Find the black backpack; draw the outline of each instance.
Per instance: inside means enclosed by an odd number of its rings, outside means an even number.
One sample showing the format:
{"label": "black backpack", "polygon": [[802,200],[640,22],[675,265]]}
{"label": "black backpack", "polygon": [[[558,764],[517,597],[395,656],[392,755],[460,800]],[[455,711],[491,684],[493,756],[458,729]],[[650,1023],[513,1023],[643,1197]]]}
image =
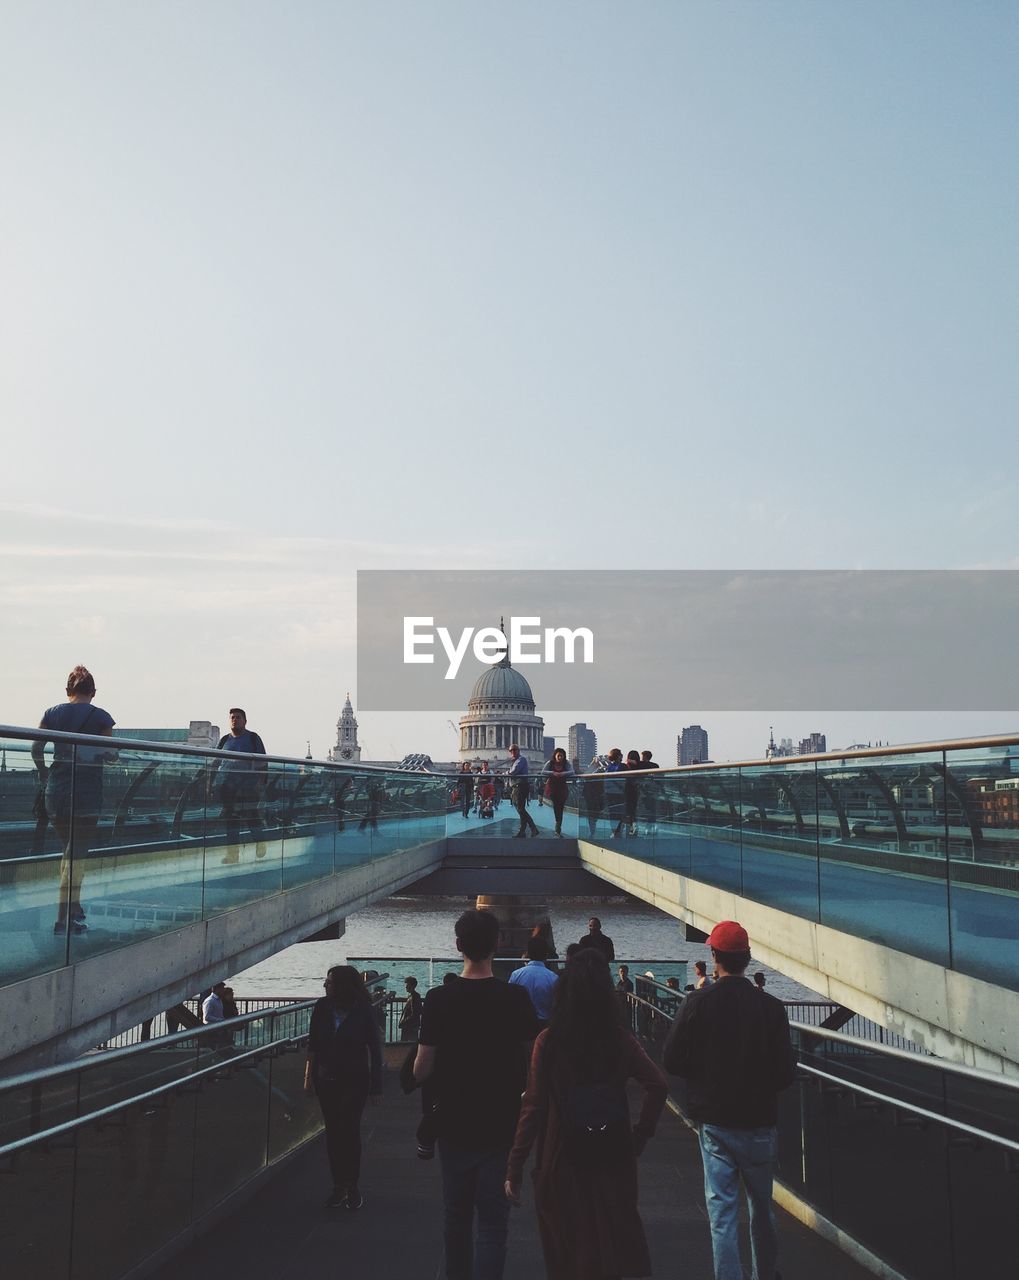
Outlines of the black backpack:
{"label": "black backpack", "polygon": [[602,1167],[619,1162],[632,1150],[632,1135],[628,1100],[623,1081],[584,1082],[575,1080],[566,1085],[560,1096],[561,1133],[564,1152],[569,1162],[578,1166]]}

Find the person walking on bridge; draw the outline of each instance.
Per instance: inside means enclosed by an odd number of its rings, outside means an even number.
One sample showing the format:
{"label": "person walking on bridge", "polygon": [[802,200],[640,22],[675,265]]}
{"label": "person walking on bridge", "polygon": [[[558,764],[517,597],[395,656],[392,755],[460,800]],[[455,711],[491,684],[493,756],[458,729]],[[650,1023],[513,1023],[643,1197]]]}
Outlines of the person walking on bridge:
{"label": "person walking on bridge", "polygon": [[[484,909],[464,912],[455,925],[456,946],[464,958],[463,972],[451,985],[434,988],[425,997],[414,1076],[419,1083],[434,1078],[439,1153],[443,1183],[445,1260],[447,1280],[501,1280],[504,1270],[510,1209],[503,1190],[506,1165],[518,1118],[521,1094],[526,1082],[526,1046],[539,1032],[534,1009],[526,990],[494,978],[492,964],[499,938],[498,919]],[[476,1245],[474,1238],[474,1214],[478,1215]]]}
{"label": "person walking on bridge", "polygon": [[229,710],[230,731],[219,740],[216,749],[232,753],[230,759],[216,759],[210,778],[210,790],[218,776],[219,792],[227,838],[227,853],[221,860],[224,865],[237,864],[240,859],[241,828],[246,825],[256,842],[256,858],[263,859],[267,852],[259,805],[268,770],[267,761],[248,761],[243,756],[266,756],[265,746],[259,735],[247,727],[246,712],[237,706]]}
{"label": "person walking on bridge", "polygon": [[533,837],[539,835],[537,826],[527,809],[527,803],[530,793],[528,760],[522,755],[518,744],[511,744],[508,749],[512,762],[508,771],[511,781],[511,798],[520,818],[520,826],[515,838],[524,838],[529,830]]}
{"label": "person walking on bridge", "polygon": [[[81,888],[88,849],[96,838],[102,805],[103,763],[117,758],[113,751],[55,741],[52,765],[47,770],[44,753],[46,740],[40,739],[32,743],[31,754],[43,788],[45,811],[62,844],[57,916],[53,929],[54,934],[64,934],[70,926],[77,935],[88,929],[81,901]],[[94,678],[85,667],[80,665],[71,670],[66,683],[67,702],[53,706],[42,715],[40,729],[111,737],[115,721],[107,711],[92,704],[96,693]]]}
{"label": "person walking on bridge", "polygon": [[[622,1005],[613,986],[608,963],[596,950],[579,951],[559,979],[550,1026],[535,1041],[527,1089],[506,1171],[504,1190],[509,1201],[519,1205],[523,1167],[533,1145],[537,1147],[533,1191],[547,1275],[555,1280],[606,1280],[651,1275],[651,1261],[638,1207],[637,1158],[654,1132],[666,1100],[667,1086],[663,1073],[646,1055],[625,1024]],[[635,1079],[645,1093],[638,1121],[632,1126],[625,1081]]]}
{"label": "person walking on bridge", "polygon": [[355,968],[345,965],[329,968],[324,982],[325,996],[316,1003],[311,1016],[304,1084],[305,1093],[316,1093],[322,1111],[333,1189],[325,1207],[359,1211],[365,1200],[359,1188],[361,1160],[360,1121],[368,1096],[376,1106],[382,1099],[382,1054],[379,1032],[368,989]]}
{"label": "person walking on bridge", "polygon": [[744,976],[751,957],[747,932],[738,922],[722,921],[707,938],[719,973],[719,981],[689,994],[682,1004],[664,1045],[663,1062],[666,1070],[687,1080],[687,1116],[697,1127],[702,1155],[706,1203],[711,1233],[715,1280],[742,1280],[744,1274],[739,1257],[738,1226],[739,1186],[742,1180],[749,1204],[753,1280],[775,1280],[778,1245],[771,1200],[776,1147],[777,1093],[793,1082],[795,1065],[786,1012],[781,1002],[754,987]]}

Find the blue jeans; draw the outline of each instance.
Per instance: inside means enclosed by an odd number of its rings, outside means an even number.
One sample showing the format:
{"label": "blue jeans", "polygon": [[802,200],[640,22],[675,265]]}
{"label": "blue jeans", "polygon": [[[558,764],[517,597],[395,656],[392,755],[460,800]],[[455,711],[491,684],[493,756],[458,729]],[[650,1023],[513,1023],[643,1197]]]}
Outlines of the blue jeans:
{"label": "blue jeans", "polygon": [[[502,1280],[505,1260],[510,1205],[503,1192],[509,1148],[474,1152],[453,1146],[439,1139],[439,1151],[443,1183],[444,1209],[444,1234],[447,1280]],[[474,1245],[473,1219],[476,1208],[478,1221],[476,1250]]]}
{"label": "blue jeans", "polygon": [[741,1178],[748,1196],[753,1280],[775,1280],[778,1247],[772,1204],[773,1173],[777,1131],[773,1128],[741,1130],[702,1124],[698,1130],[704,1171],[705,1197],[712,1239],[715,1280],[745,1280],[739,1256],[738,1223],[739,1185]]}

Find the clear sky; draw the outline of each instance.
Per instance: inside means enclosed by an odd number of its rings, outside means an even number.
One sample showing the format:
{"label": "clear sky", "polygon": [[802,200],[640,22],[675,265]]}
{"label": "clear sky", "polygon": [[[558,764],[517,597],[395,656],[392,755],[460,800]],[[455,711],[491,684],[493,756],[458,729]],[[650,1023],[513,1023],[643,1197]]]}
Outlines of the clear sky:
{"label": "clear sky", "polygon": [[[217,720],[240,701],[273,750],[325,754],[346,689],[355,694],[354,570],[375,567],[936,568],[1019,566],[1016,435],[1019,329],[1019,7],[1012,3],[867,2],[465,3],[37,3],[0,3],[0,418],[3,430],[0,722],[35,723],[78,660],[95,670],[101,701],[125,727]],[[760,754],[768,719],[670,709],[663,671],[663,714],[594,727],[669,759],[681,724],[707,722],[716,759]],[[362,735],[375,756],[455,746],[444,718],[362,717]],[[917,736],[906,717],[824,718],[775,724],[777,737],[828,729],[830,743]],[[1019,728],[1009,708],[1001,716],[935,723],[924,736]]]}

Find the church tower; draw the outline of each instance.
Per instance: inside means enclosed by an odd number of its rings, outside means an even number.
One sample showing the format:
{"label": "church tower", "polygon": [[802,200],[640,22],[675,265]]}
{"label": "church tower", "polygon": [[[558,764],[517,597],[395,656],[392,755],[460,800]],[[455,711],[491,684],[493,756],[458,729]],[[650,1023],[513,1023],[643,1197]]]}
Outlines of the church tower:
{"label": "church tower", "polygon": [[348,692],[337,726],[337,743],[330,753],[330,760],[337,763],[356,763],[360,761],[361,751],[357,737],[358,723],[355,719],[350,697]]}

